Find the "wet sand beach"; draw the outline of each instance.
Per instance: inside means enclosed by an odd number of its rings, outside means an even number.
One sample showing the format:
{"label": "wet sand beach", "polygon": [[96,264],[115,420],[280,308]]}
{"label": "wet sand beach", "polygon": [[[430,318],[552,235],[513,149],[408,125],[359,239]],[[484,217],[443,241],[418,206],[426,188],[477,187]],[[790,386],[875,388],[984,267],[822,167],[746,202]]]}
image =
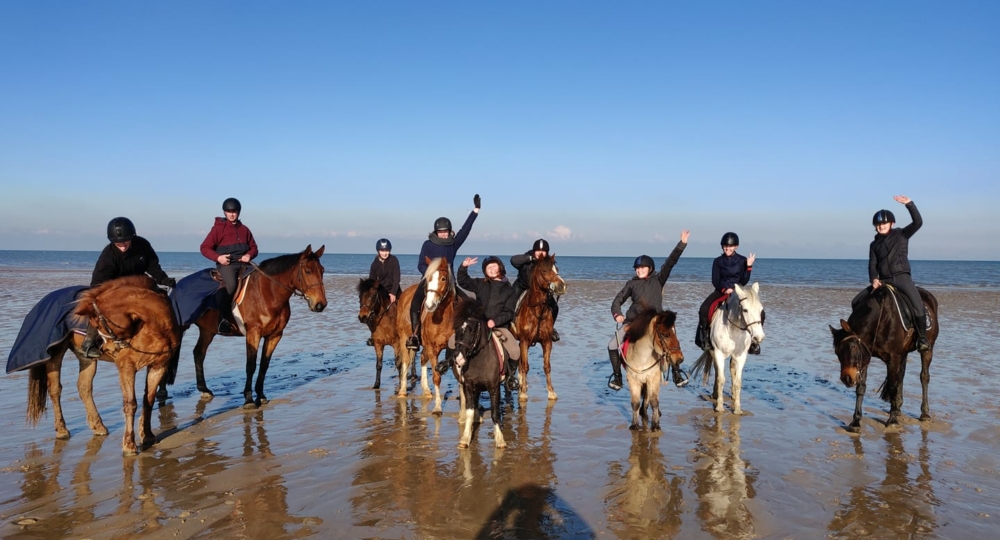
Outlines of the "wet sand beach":
{"label": "wet sand beach", "polygon": [[[417,386],[405,400],[395,397],[396,378],[388,349],[381,390],[373,390],[375,352],[364,344],[368,330],[357,321],[356,276],[326,276],[328,309],[311,314],[298,299],[264,385],[271,402],[258,410],[243,411],[244,345],[242,338],[217,338],[206,359],[206,375],[216,398],[204,401],[196,389],[191,352],[196,332],[185,335],[179,379],[152,415],[158,442],[135,457],[121,457],[121,396],[113,364],[100,363],[94,395],[111,435],[97,438],[90,433],[75,385],[77,362],[68,355],[63,369],[64,408],[72,439],[56,440],[49,412],[34,430],[24,423],[27,374],[20,371],[0,379],[0,537],[7,539],[92,538],[409,538],[991,538],[1000,514],[1000,410],[996,398],[996,346],[1000,344],[999,291],[975,289],[937,289],[941,329],[931,370],[931,421],[920,423],[919,357],[910,354],[901,427],[885,428],[889,405],[876,396],[886,368],[873,359],[861,435],[845,432],[854,408],[854,390],[842,387],[828,327],[847,317],[854,289],[760,285],[768,317],[762,355],[749,358],[744,374],[743,417],[727,412],[715,414],[707,400],[710,387],[662,388],[663,432],[629,431],[629,393],[609,391],[606,344],[614,329],[609,306],[621,282],[570,280],[557,327],[564,338],[553,349],[553,382],[560,399],[547,401],[539,346],[531,349],[528,402],[505,401],[503,430],[508,448],[495,450],[488,413],[470,449],[459,451],[458,399],[453,375],[444,376],[444,416],[431,415],[432,401]],[[46,291],[87,281],[80,272],[0,269],[0,351],[5,359],[25,314]],[[687,366],[699,356],[692,342],[697,307],[708,291],[703,284],[666,283],[665,306],[676,311]]]}

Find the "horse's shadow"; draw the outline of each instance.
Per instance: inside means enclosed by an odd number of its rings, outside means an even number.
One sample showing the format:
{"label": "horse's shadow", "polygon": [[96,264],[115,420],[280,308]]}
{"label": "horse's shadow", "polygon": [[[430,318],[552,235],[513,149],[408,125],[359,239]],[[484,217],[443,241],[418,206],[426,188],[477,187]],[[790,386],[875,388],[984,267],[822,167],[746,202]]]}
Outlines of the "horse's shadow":
{"label": "horse's shadow", "polygon": [[589,527],[584,519],[556,494],[555,490],[535,484],[526,484],[509,490],[499,505],[489,517],[475,536],[476,539],[490,539],[511,537],[540,539],[559,538],[596,538],[595,532]]}

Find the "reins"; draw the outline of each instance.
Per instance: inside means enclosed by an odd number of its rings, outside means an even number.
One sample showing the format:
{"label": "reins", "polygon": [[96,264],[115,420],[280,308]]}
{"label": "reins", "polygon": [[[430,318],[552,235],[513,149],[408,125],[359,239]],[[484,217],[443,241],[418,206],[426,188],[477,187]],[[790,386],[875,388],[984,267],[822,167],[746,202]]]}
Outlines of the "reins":
{"label": "reins", "polygon": [[[146,351],[136,347],[131,344],[131,338],[127,340],[118,336],[111,327],[113,323],[108,320],[99,309],[95,300],[91,304],[98,318],[100,324],[107,335],[115,345],[116,348],[113,354],[117,355],[122,349],[131,349],[141,354],[158,355],[172,353],[179,348],[180,344],[163,351]],[[125,326],[113,325],[121,329],[125,329]]]}
{"label": "reins", "polygon": [[[318,286],[322,286],[322,281],[313,284],[301,289],[294,286],[291,287],[279,281],[272,276],[262,270],[257,264],[250,260],[247,264],[248,264],[262,275],[268,279],[291,293],[292,296],[297,296],[305,300],[305,293],[311,289]],[[303,276],[303,264],[300,260],[298,264],[298,271],[296,275],[296,281],[300,282],[304,282]]]}

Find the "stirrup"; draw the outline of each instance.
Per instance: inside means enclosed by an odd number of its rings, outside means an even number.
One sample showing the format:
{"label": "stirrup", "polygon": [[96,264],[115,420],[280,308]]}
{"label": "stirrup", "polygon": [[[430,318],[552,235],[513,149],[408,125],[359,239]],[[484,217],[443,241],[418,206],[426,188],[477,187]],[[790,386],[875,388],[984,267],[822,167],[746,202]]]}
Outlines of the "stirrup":
{"label": "stirrup", "polygon": [[688,385],[689,379],[687,375],[684,370],[678,367],[674,367],[672,370],[672,377],[674,384],[678,387],[684,387]]}
{"label": "stirrup", "polygon": [[219,325],[217,330],[219,334],[227,335],[233,333],[233,326],[228,320],[223,318],[224,319],[220,319]]}
{"label": "stirrup", "polygon": [[613,390],[618,391],[622,388],[622,384],[621,377],[613,373],[609,378],[608,387]]}
{"label": "stirrup", "polygon": [[420,345],[419,338],[415,335],[411,335],[407,340],[405,345],[407,349],[414,350],[419,349]]}
{"label": "stirrup", "polygon": [[552,342],[557,342],[561,339],[556,329],[553,328],[553,329],[550,335],[550,338]]}
{"label": "stirrup", "polygon": [[916,348],[918,352],[925,352],[931,350],[929,342],[925,339],[921,339],[917,341],[917,346]]}
{"label": "stirrup", "polygon": [[374,339],[371,337],[369,337],[366,342],[366,346],[374,346]]}

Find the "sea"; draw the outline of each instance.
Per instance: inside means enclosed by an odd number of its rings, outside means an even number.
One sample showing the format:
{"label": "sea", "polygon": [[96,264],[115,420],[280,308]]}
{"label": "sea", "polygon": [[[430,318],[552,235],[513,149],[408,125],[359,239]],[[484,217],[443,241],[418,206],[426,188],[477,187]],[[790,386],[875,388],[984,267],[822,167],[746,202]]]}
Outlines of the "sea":
{"label": "sea", "polygon": [[[752,280],[771,286],[786,286],[863,288],[868,284],[867,260],[835,259],[770,259],[758,257],[754,266]],[[970,261],[916,260],[911,263],[913,280],[920,286],[931,288],[969,288],[1000,289],[1000,261]],[[0,269],[45,269],[72,272],[91,271],[100,252],[83,251],[0,250]],[[633,259],[627,257],[579,256],[558,256],[559,273],[567,280],[627,280],[635,274],[632,268]],[[213,265],[198,252],[159,252],[161,266],[171,277],[180,278]],[[337,254],[326,252],[322,259],[327,275],[367,275],[374,254]],[[712,258],[683,256],[671,272],[670,281],[676,283],[706,283],[710,281]],[[417,277],[417,255],[403,254],[398,256],[404,277]],[[256,259],[257,263],[280,254],[262,253]],[[512,278],[515,272],[508,266],[508,273]],[[659,266],[664,260],[653,257]],[[503,260],[508,261],[510,256],[502,256]],[[469,256],[483,256],[469,252]]]}

